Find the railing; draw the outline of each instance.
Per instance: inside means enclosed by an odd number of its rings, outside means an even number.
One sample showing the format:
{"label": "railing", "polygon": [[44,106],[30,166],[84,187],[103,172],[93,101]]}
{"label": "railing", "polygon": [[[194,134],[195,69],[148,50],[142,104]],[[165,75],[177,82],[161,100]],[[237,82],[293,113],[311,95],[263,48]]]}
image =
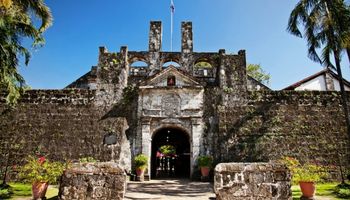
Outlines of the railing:
{"label": "railing", "polygon": [[177,158],[178,157],[164,156],[162,157],[157,157],[156,160],[156,177],[173,176],[175,175],[175,165]]}
{"label": "railing", "polygon": [[149,68],[147,67],[132,67],[131,66],[129,75],[134,76],[148,76],[149,72]]}
{"label": "railing", "polygon": [[198,78],[204,77],[202,78],[207,77],[212,77],[214,78],[216,73],[216,69],[210,68],[201,68],[197,69],[194,69],[193,74],[196,77],[200,77]]}

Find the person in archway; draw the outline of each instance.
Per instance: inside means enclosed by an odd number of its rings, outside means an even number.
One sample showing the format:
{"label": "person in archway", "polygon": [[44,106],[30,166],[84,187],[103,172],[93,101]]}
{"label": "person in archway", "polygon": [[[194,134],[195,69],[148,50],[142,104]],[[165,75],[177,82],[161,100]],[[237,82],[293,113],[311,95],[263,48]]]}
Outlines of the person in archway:
{"label": "person in archway", "polygon": [[156,176],[158,176],[159,169],[160,170],[162,170],[161,167],[162,169],[161,165],[161,161],[164,155],[163,156],[163,152],[162,154],[159,148],[158,149],[156,153]]}

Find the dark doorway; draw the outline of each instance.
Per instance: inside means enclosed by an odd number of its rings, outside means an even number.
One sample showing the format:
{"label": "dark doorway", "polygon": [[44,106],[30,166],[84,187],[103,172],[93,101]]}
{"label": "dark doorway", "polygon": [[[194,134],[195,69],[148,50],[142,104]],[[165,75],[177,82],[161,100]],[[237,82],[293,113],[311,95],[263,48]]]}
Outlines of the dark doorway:
{"label": "dark doorway", "polygon": [[174,128],[165,128],[160,130],[155,133],[152,139],[152,145],[151,168],[151,178],[190,178],[190,142],[188,134],[180,129]]}

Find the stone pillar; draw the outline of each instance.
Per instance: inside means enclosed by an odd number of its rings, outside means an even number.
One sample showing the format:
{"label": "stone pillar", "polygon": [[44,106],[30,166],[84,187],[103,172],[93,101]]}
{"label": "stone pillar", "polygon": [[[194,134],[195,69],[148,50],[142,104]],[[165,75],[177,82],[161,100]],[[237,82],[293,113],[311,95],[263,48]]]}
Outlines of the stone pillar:
{"label": "stone pillar", "polygon": [[197,160],[199,155],[201,151],[202,143],[202,139],[203,125],[202,120],[197,118],[193,118],[191,123],[192,127],[191,133],[192,131],[191,140],[191,146],[192,144],[191,153],[191,157],[192,155],[191,162],[191,167],[190,174],[191,178],[192,178],[195,167],[197,164]]}
{"label": "stone pillar", "polygon": [[193,51],[193,35],[192,26],[192,22],[182,22],[181,33],[182,31],[182,40],[181,49],[182,53],[192,53]]}
{"label": "stone pillar", "polygon": [[334,83],[333,79],[330,74],[326,72],[325,75],[325,81],[326,87],[326,91],[333,91],[335,90]]}
{"label": "stone pillar", "polygon": [[106,111],[111,109],[111,107],[115,104],[122,98],[123,88],[127,86],[128,74],[128,52],[127,47],[122,47],[120,53],[109,53],[105,47],[99,47],[99,58],[98,65],[96,71],[97,78],[96,81],[96,92],[95,105],[102,106]]}
{"label": "stone pillar", "polygon": [[[246,51],[244,50],[240,50],[238,53],[239,60],[235,70],[237,72],[234,77],[233,80],[239,80],[235,82],[236,88],[240,90],[242,93],[246,93],[247,91],[247,76],[246,65],[247,67],[246,60]],[[245,78],[242,78],[243,77]]]}
{"label": "stone pillar", "polygon": [[193,60],[191,54],[192,56],[193,50],[193,39],[192,22],[182,22],[181,30],[182,34],[181,46],[182,58],[181,64],[183,69],[189,72],[192,72],[193,64]]}
{"label": "stone pillar", "polygon": [[228,55],[224,54],[224,51],[220,50],[219,54],[220,64],[220,87],[222,90],[222,104],[226,106],[235,107],[246,103],[247,93],[246,68],[246,59],[244,50],[239,51],[237,55]]}
{"label": "stone pillar", "polygon": [[152,52],[157,52],[161,51],[162,41],[162,25],[161,21],[151,21],[150,24],[149,42],[149,51]]}
{"label": "stone pillar", "polygon": [[225,58],[225,49],[220,49],[219,52],[219,68],[217,76],[219,77],[219,82],[220,88],[224,88],[222,87],[226,86],[226,71],[225,73],[226,68],[224,60]]}
{"label": "stone pillar", "polygon": [[120,58],[121,56],[119,63],[120,61],[120,66],[122,70],[121,71],[120,78],[119,80],[121,85],[125,87],[127,86],[127,83],[129,71],[128,54],[128,50],[127,46],[122,46],[120,50]]}
{"label": "stone pillar", "polygon": [[104,54],[108,53],[108,51],[106,47],[104,46],[100,46],[99,49],[99,57],[103,55]]}
{"label": "stone pillar", "polygon": [[148,119],[143,119],[142,122],[142,154],[148,156],[148,167],[146,171],[145,172],[145,179],[148,180],[149,180],[151,169],[151,144],[152,140],[150,124],[150,120]]}
{"label": "stone pillar", "polygon": [[150,63],[149,67],[151,70],[154,69],[160,69],[161,71],[160,60],[160,55],[159,55],[162,48],[162,23],[159,21],[151,21],[150,25],[149,42],[149,63]]}

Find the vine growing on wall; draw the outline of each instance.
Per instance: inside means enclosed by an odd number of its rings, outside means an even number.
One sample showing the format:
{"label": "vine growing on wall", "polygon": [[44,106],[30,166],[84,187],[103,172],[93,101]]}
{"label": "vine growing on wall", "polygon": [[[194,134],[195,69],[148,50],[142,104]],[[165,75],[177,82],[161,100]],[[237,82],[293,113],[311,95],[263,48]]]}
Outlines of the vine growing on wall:
{"label": "vine growing on wall", "polygon": [[138,88],[135,86],[129,85],[123,89],[123,95],[122,102],[124,105],[128,105],[129,104],[137,97],[138,93]]}

